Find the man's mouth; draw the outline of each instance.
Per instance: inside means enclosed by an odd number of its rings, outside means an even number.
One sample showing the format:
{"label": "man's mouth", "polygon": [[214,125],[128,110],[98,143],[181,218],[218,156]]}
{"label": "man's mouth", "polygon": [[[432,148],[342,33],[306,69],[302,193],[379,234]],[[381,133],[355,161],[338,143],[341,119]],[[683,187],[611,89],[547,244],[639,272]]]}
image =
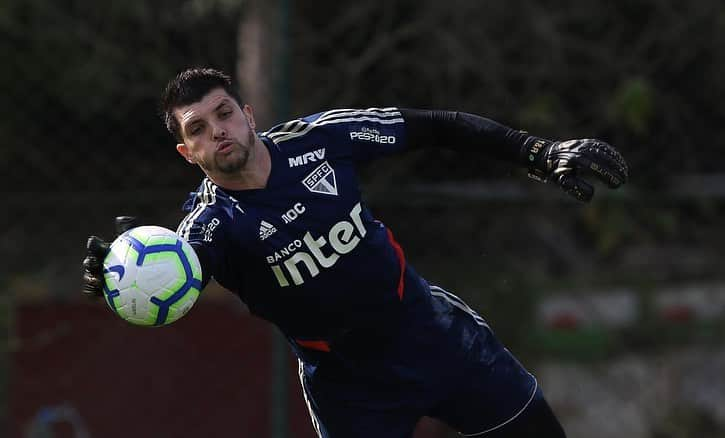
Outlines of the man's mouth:
{"label": "man's mouth", "polygon": [[223,141],[219,143],[218,142],[216,149],[217,152],[221,153],[225,153],[230,151],[234,143],[233,141]]}

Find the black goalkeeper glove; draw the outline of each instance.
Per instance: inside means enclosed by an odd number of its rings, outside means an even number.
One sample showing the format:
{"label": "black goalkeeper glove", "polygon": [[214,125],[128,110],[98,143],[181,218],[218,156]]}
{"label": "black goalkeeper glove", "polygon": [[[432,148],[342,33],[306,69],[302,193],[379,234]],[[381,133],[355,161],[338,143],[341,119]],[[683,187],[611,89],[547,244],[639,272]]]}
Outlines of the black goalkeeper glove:
{"label": "black goalkeeper glove", "polygon": [[[103,262],[109,251],[110,243],[96,236],[90,236],[87,242],[87,252],[82,264],[83,268],[83,282],[82,291],[84,295],[91,297],[99,297],[103,296],[104,275],[103,274]],[[127,216],[120,216],[115,218],[115,228],[118,235],[138,225],[137,217]]]}
{"label": "black goalkeeper glove", "polygon": [[617,188],[628,180],[629,174],[628,166],[621,154],[606,142],[594,139],[582,139],[562,141],[552,141],[530,136],[526,141],[522,152],[526,155],[522,158],[527,162],[530,177],[542,182],[553,182],[560,186],[564,191],[582,202],[588,202],[594,194],[594,187],[581,177],[585,174],[594,174],[611,189]]}

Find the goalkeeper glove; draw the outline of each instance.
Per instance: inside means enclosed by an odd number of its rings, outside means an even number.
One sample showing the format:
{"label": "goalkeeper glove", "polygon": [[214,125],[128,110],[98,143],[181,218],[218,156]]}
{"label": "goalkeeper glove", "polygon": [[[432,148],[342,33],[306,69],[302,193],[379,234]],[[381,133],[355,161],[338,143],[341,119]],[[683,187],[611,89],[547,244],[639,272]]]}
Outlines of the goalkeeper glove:
{"label": "goalkeeper glove", "polygon": [[[99,297],[103,296],[104,275],[103,272],[103,262],[110,249],[110,243],[96,236],[90,236],[86,244],[87,249],[86,256],[82,263],[83,269],[83,282],[82,291],[86,296],[93,297]],[[115,228],[118,235],[138,225],[137,218],[130,216],[120,216],[115,218]]]}
{"label": "goalkeeper glove", "polygon": [[614,189],[625,183],[629,176],[628,166],[621,154],[606,142],[595,139],[581,139],[562,141],[552,141],[531,136],[527,139],[522,151],[525,155],[524,159],[527,163],[530,177],[542,182],[552,182],[560,186],[564,191],[582,202],[588,202],[594,194],[594,187],[582,178],[583,174],[591,173],[596,176],[610,188]]}

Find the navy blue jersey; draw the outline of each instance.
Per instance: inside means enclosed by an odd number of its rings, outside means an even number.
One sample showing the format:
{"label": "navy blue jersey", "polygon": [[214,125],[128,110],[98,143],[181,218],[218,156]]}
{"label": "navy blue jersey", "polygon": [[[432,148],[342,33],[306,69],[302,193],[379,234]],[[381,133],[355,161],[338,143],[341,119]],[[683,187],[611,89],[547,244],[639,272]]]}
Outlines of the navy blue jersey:
{"label": "navy blue jersey", "polygon": [[300,375],[305,398],[319,437],[409,437],[421,415],[433,416],[472,436],[493,431],[516,419],[540,394],[535,380],[498,341],[485,321],[456,296],[423,280],[406,262],[402,250],[384,224],[375,220],[361,198],[355,166],[364,161],[403,150],[416,131],[412,124],[407,128],[400,111],[394,108],[362,110],[334,110],[281,124],[259,136],[271,155],[271,172],[264,189],[232,191],[219,187],[207,178],[184,206],[189,213],[177,231],[202,254],[204,278],[212,277],[239,296],[253,313],[278,325],[287,336],[300,360]]}
{"label": "navy blue jersey", "polygon": [[372,108],[363,110],[344,109],[328,111],[281,124],[259,135],[271,154],[271,173],[265,188],[239,191],[226,190],[207,178],[185,204],[185,210],[190,212],[178,227],[179,234],[206,254],[205,275],[210,275],[223,286],[239,295],[253,313],[278,325],[288,336],[300,340],[327,340],[346,330],[380,323],[401,304],[406,267],[402,251],[383,224],[375,220],[361,198],[356,170],[358,164],[370,159],[402,150],[406,143],[405,122],[397,108]]}

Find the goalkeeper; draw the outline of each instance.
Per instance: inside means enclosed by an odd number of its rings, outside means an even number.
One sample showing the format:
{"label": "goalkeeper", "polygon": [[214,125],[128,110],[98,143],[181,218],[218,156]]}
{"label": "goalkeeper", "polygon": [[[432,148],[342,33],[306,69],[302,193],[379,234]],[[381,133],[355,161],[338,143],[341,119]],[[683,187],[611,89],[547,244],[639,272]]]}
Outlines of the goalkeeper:
{"label": "goalkeeper", "polygon": [[[199,166],[206,176],[184,205],[187,214],[177,232],[193,246],[201,261],[205,285],[212,277],[246,303],[252,313],[279,326],[299,359],[301,385],[315,430],[320,437],[409,437],[422,415],[438,418],[466,436],[503,437],[564,437],[563,430],[548,405],[537,381],[498,340],[485,320],[457,296],[423,279],[410,264],[390,229],[377,220],[362,200],[355,170],[374,158],[424,147],[451,147],[465,156],[484,155],[525,167],[534,179],[556,185],[580,201],[590,201],[595,189],[584,177],[595,176],[611,189],[626,183],[629,169],[620,154],[605,142],[593,139],[554,141],[536,137],[476,115],[457,112],[390,108],[336,109],[282,123],[265,132],[257,132],[252,107],[244,103],[226,74],[212,69],[196,68],[184,71],[168,83],[162,98],[165,126],[176,139],[176,149],[187,162]],[[102,262],[109,244],[91,236],[84,265],[84,291],[90,295],[102,295]]]}

